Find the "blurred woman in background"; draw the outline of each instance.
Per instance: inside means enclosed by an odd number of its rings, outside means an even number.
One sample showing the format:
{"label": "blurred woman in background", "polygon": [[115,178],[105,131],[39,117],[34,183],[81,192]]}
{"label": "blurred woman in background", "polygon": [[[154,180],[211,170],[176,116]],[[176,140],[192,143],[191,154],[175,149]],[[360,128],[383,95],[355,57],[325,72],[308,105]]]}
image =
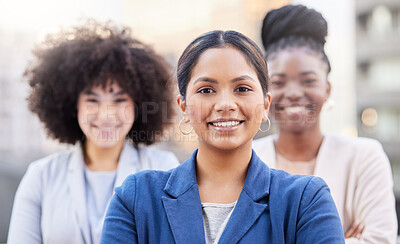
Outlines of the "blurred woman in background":
{"label": "blurred woman in background", "polygon": [[[147,169],[157,169],[164,170],[177,166],[179,162],[172,153],[148,149],[140,146],[154,143],[163,130],[166,114],[171,113],[170,102],[171,92],[168,83],[170,76],[170,69],[164,60],[146,45],[131,37],[129,29],[116,27],[110,23],[102,24],[90,21],[71,30],[48,36],[45,42],[34,51],[36,58],[28,67],[26,73],[32,90],[28,99],[30,108],[44,124],[50,137],[62,143],[78,145],[70,151],[50,155],[31,164],[21,182],[15,197],[8,238],[8,243],[69,243],[99,243],[105,212],[115,187],[120,185],[128,174]],[[151,105],[151,113],[145,110]],[[159,108],[156,113],[153,108]]]}
{"label": "blurred woman in background", "polygon": [[320,127],[320,113],[323,106],[329,97],[331,89],[328,77],[331,67],[324,50],[325,39],[327,35],[327,23],[320,13],[301,5],[289,5],[279,9],[270,11],[263,20],[262,38],[271,79],[271,113],[278,127],[278,134],[259,139],[254,142],[254,149],[263,161],[273,168],[281,169],[293,174],[300,174],[320,176],[325,180],[330,188],[340,215],[347,243],[396,243],[397,226],[391,169],[388,159],[384,152],[380,143],[375,140],[364,138],[350,138],[333,135],[322,135]]}

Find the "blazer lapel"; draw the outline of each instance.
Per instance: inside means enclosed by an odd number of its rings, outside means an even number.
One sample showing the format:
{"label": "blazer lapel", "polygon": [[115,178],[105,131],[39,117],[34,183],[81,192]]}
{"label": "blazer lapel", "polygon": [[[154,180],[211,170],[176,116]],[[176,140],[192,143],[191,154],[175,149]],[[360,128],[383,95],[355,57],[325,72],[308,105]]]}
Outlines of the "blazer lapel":
{"label": "blazer lapel", "polygon": [[262,199],[269,195],[270,175],[270,170],[258,157],[254,151],[253,152],[245,183],[243,189],[233,212],[221,237],[219,243],[235,243],[239,242],[266,209],[269,205]]}
{"label": "blazer lapel", "polygon": [[162,197],[164,208],[176,243],[205,243],[205,236],[202,215],[202,208],[195,172],[195,161],[197,150],[193,154],[191,158],[173,170],[169,179],[168,180],[164,190],[169,196],[165,197]]}
{"label": "blazer lapel", "polygon": [[77,146],[71,156],[69,161],[67,181],[68,186],[70,190],[72,203],[73,208],[75,212],[75,217],[79,226],[84,243],[91,243],[91,240],[89,226],[87,213],[86,196],[85,187],[84,164],[81,146]]}

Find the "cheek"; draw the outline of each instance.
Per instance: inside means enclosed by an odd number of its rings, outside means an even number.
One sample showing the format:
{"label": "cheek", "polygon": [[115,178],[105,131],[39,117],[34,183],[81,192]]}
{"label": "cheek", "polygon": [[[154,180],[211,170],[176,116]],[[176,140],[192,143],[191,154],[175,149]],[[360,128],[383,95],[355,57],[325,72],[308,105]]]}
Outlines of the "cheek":
{"label": "cheek", "polygon": [[262,98],[252,101],[248,104],[253,104],[250,109],[251,116],[258,122],[259,121],[261,121],[264,116],[266,112],[265,111],[265,107],[263,97]]}
{"label": "cheek", "polygon": [[120,104],[122,105],[118,106],[118,111],[117,113],[120,120],[125,123],[132,123],[134,122],[135,114],[134,109],[134,105],[132,104]]}
{"label": "cheek", "polygon": [[186,109],[186,111],[192,123],[200,123],[209,112],[207,112],[211,109],[211,105],[208,104],[207,101],[199,101],[196,99],[191,99],[191,100],[187,102]]}
{"label": "cheek", "polygon": [[271,89],[271,103],[277,102],[281,99],[282,99],[284,93],[283,90],[279,89]]}
{"label": "cheek", "polygon": [[326,93],[322,92],[324,91],[324,88],[322,87],[317,87],[313,89],[308,91],[308,92],[306,91],[305,95],[309,97],[315,102],[319,105],[321,105],[325,102],[327,98]]}
{"label": "cheek", "polygon": [[82,126],[86,124],[95,119],[96,119],[98,111],[98,106],[93,104],[80,103],[79,105],[78,103],[78,112],[77,110],[78,116],[78,121],[81,126]]}

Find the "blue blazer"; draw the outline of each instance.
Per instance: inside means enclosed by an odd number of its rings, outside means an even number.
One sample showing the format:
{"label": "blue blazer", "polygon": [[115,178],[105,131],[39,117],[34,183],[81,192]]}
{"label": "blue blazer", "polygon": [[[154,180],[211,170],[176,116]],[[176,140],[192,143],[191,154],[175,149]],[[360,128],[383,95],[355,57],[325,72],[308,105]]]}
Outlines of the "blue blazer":
{"label": "blue blazer", "polygon": [[[331,243],[345,243],[340,220],[328,187],[321,178],[310,176],[291,175],[283,171],[271,169],[253,152],[244,186],[233,212],[220,239],[219,243],[269,243],[273,244],[288,243],[306,244]],[[205,243],[205,236],[202,215],[202,209],[196,177],[196,150],[191,158],[176,168],[167,172],[157,171],[146,171],[131,175],[127,178],[121,187],[117,188],[109,207],[105,220],[100,244],[117,243]]]}

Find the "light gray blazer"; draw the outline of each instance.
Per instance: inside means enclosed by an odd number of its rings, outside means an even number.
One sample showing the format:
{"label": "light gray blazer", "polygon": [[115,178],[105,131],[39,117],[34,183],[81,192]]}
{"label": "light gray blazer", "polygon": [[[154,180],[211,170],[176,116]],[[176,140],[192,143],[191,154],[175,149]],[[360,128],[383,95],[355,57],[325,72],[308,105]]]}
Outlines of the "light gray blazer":
{"label": "light gray blazer", "polygon": [[[86,206],[86,199],[83,157],[81,147],[77,146],[72,150],[51,155],[31,163],[18,188],[14,202],[8,238],[8,244],[40,243],[69,244],[87,244],[92,243],[90,234],[87,210],[90,206]],[[177,167],[179,163],[173,153],[145,148],[136,149],[130,143],[126,142],[121,153],[114,187],[120,186],[128,175],[145,169],[166,170]]]}
{"label": "light gray blazer", "polygon": [[[368,243],[391,244],[396,243],[397,225],[392,175],[389,161],[381,145],[378,141],[367,138],[352,138],[335,135],[325,135],[317,156],[314,175],[323,178],[331,190],[332,196],[336,204],[342,223],[345,234],[352,223],[360,221],[364,223],[365,227],[360,240],[356,238],[350,238],[346,239],[346,244],[361,244]],[[273,169],[276,165],[276,155],[274,143],[276,135],[272,135],[254,141],[253,147],[260,159]]]}

